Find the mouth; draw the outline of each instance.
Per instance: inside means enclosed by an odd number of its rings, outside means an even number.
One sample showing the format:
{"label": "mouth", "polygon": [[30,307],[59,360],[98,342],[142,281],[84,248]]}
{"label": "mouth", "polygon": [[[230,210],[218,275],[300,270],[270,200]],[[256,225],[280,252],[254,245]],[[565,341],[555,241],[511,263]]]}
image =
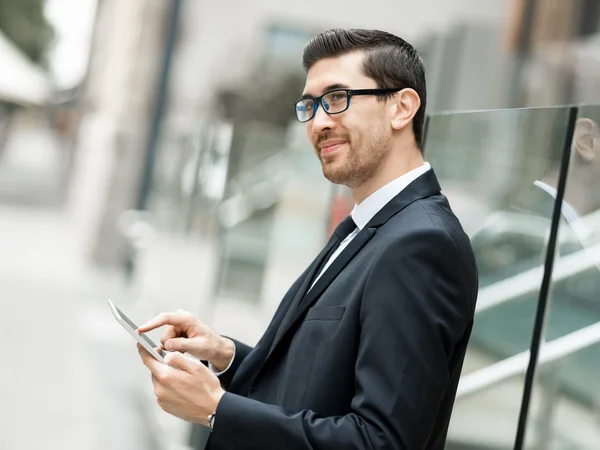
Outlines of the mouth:
{"label": "mouth", "polygon": [[335,142],[329,142],[324,144],[319,147],[322,155],[327,154],[329,154],[337,150],[341,147],[347,142],[343,141],[337,141]]}

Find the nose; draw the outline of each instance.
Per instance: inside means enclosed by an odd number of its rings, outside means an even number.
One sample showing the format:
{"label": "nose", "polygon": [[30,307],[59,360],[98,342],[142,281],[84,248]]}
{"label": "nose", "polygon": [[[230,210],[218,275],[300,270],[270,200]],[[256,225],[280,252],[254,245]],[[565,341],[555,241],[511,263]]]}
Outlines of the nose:
{"label": "nose", "polygon": [[316,113],[311,122],[313,132],[317,134],[327,129],[331,129],[335,127],[335,121],[332,116],[326,113],[320,104],[316,111]]}

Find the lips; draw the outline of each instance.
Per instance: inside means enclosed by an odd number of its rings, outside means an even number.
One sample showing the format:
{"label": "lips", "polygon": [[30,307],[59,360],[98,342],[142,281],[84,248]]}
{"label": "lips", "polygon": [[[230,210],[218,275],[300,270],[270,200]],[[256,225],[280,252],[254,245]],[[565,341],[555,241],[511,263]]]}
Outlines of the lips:
{"label": "lips", "polygon": [[332,141],[326,142],[320,145],[320,149],[322,154],[325,154],[333,152],[346,143],[346,141],[336,140],[338,141]]}

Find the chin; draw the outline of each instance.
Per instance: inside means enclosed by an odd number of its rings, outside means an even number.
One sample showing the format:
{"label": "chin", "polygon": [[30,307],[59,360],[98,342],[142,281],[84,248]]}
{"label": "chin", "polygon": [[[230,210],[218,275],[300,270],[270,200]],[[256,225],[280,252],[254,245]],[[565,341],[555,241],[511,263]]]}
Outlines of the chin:
{"label": "chin", "polygon": [[344,185],[352,188],[352,181],[354,177],[346,171],[342,170],[336,170],[332,167],[327,168],[324,164],[323,169],[323,174],[326,179],[331,182],[335,184]]}

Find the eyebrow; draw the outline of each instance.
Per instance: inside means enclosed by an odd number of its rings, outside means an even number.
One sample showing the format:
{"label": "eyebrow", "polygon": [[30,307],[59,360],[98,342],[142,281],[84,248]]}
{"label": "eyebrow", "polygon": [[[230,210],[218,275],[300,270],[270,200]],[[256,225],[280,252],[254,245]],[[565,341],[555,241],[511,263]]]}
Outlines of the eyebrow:
{"label": "eyebrow", "polygon": [[[341,83],[336,83],[329,85],[325,88],[323,92],[325,93],[336,89],[348,89],[349,87],[348,85]],[[316,97],[308,93],[306,93],[302,95],[301,99],[313,98]]]}

